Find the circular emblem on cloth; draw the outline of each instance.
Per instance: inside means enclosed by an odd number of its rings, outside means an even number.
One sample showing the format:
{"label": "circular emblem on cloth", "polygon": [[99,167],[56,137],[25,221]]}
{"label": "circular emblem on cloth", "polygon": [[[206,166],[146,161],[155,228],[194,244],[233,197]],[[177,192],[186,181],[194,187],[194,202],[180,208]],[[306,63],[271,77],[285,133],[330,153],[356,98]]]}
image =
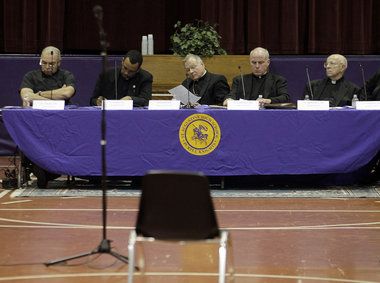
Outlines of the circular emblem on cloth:
{"label": "circular emblem on cloth", "polygon": [[182,123],[179,132],[179,138],[180,142],[186,151],[194,155],[206,155],[212,152],[218,145],[220,141],[221,137],[221,133],[220,128],[217,122],[210,116],[206,114],[193,114],[185,119]]}

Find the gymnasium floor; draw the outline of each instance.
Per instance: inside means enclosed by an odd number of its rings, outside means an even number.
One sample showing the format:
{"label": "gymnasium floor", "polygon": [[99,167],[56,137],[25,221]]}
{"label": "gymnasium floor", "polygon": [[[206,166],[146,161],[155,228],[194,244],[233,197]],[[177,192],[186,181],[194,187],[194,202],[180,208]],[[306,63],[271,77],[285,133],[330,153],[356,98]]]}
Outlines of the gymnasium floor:
{"label": "gymnasium floor", "polygon": [[[232,238],[235,276],[235,283],[256,282],[298,282],[380,282],[380,198],[375,196],[379,186],[375,185],[372,195],[353,196],[349,194],[301,197],[238,196],[214,195],[214,203],[220,227],[229,230]],[[65,265],[55,265],[47,267],[43,263],[53,260],[93,250],[98,246],[102,237],[101,197],[97,196],[72,195],[42,196],[20,196],[11,191],[2,190],[0,201],[0,240],[2,244],[0,251],[0,282],[79,282],[127,282],[128,265],[106,254],[86,257],[80,260],[70,261]],[[144,277],[137,273],[134,282],[172,283],[193,282],[217,282],[217,272],[215,259],[208,248],[189,248],[185,246],[157,244],[147,247],[148,272]],[[108,201],[108,217],[107,238],[112,240],[113,250],[127,256],[128,234],[135,224],[138,205],[138,197],[131,194],[124,196],[109,196]]]}

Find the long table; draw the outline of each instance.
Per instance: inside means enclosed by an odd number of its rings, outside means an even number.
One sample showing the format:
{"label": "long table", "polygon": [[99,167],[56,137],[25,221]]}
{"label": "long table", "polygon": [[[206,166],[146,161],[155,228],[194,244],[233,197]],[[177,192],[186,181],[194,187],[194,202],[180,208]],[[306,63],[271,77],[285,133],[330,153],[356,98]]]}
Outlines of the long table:
{"label": "long table", "polygon": [[[203,107],[199,109],[177,110],[157,110],[137,109],[130,111],[119,111],[115,110],[106,112],[106,159],[108,176],[140,176],[152,169],[196,170],[210,176],[307,174],[350,173],[366,165],[380,151],[380,113],[376,111],[362,111],[351,109],[342,109],[326,111],[272,110],[248,111],[230,111],[223,109],[212,109]],[[3,109],[3,118],[10,135],[22,151],[35,163],[52,172],[77,176],[101,176],[101,110],[97,108],[84,107],[76,109],[66,109],[61,111],[26,109]]]}

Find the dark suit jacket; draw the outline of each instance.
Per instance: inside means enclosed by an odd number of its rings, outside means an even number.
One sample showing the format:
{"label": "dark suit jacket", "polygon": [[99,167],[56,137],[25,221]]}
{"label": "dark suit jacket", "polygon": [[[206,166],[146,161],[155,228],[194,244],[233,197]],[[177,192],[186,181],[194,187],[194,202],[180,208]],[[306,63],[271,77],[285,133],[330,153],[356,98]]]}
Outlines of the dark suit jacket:
{"label": "dark suit jacket", "polygon": [[[344,80],[340,83],[340,87],[338,91],[335,96],[330,99],[330,105],[331,107],[351,105],[353,95],[358,93],[358,87],[353,83],[342,78]],[[331,80],[328,78],[321,80],[317,80],[311,81],[311,87],[313,92],[313,96],[310,95],[309,85],[306,85],[304,92],[304,97],[307,93],[311,99],[316,100],[322,100],[321,97],[327,84]]]}
{"label": "dark suit jacket", "polygon": [[[282,103],[289,102],[289,95],[287,91],[287,82],[284,77],[268,72],[266,76],[262,94],[264,98],[271,99],[272,103]],[[228,98],[237,99],[244,99],[243,85],[242,84],[241,75],[234,77],[231,89],[231,92],[228,96]],[[244,74],[243,78],[245,93],[245,99],[250,100],[254,100],[258,97],[251,97],[252,83],[253,74]]]}
{"label": "dark suit jacket", "polygon": [[365,94],[364,90],[364,86],[360,89],[359,94],[360,101],[361,100],[380,100],[380,68],[366,83],[366,94]]}
{"label": "dark suit jacket", "polygon": [[[120,67],[116,71],[118,76],[117,79],[118,90],[117,99],[120,99],[125,96],[129,96],[132,98],[134,106],[144,106],[148,105],[148,101],[152,98],[152,88],[153,76],[148,72],[142,69],[133,77],[128,80],[129,82],[128,89],[126,93],[120,93],[120,85],[122,80],[126,81],[120,73]],[[116,99],[115,86],[115,68],[100,75],[97,81],[90,103],[92,105],[96,105],[96,101],[99,96],[103,96],[107,99]]]}
{"label": "dark suit jacket", "polygon": [[[199,94],[202,98],[197,102],[200,104],[211,105],[215,105],[222,104],[228,94],[230,90],[229,86],[225,77],[225,76],[208,72],[207,71],[203,78],[204,82],[202,84],[202,88]],[[183,86],[191,90],[192,85],[194,81],[185,79],[182,83]]]}

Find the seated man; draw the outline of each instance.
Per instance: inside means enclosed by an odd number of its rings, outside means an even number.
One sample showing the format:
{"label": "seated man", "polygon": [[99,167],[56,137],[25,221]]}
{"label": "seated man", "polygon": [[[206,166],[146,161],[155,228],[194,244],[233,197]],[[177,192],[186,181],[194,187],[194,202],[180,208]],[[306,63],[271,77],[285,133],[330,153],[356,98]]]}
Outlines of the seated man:
{"label": "seated man", "polygon": [[99,76],[90,102],[91,105],[96,105],[100,106],[103,99],[128,100],[133,100],[133,106],[138,107],[147,106],[152,96],[152,88],[153,76],[147,71],[141,68],[143,62],[143,58],[140,52],[136,50],[130,50],[122,60],[121,68],[113,69],[107,71]]}
{"label": "seated man", "polygon": [[339,54],[334,54],[329,56],[324,64],[324,68],[326,69],[326,78],[324,79],[311,81],[312,94],[311,94],[309,85],[306,85],[304,93],[304,96],[309,95],[309,98],[315,100],[330,100],[330,107],[334,107],[341,106],[351,105],[353,95],[358,93],[358,87],[350,81],[345,80],[344,75],[347,68],[347,61],[345,57]]}
{"label": "seated man", "polygon": [[[274,74],[269,71],[270,59],[268,50],[260,47],[257,47],[250,52],[249,60],[252,68],[252,73],[234,77],[231,89],[231,93],[227,96],[227,99],[224,103],[226,106],[228,99],[234,99],[259,100],[259,102],[264,104],[289,102],[289,96],[287,90],[287,80],[281,76]],[[262,98],[259,98],[260,94]]]}
{"label": "seated man", "polygon": [[221,105],[225,99],[226,95],[228,94],[230,89],[225,76],[211,73],[207,71],[204,64],[202,60],[198,55],[188,54],[183,61],[186,74],[187,78],[182,83],[182,85],[192,92],[195,95],[201,97],[198,103],[208,105]]}
{"label": "seated man", "polygon": [[[40,60],[40,69],[32,70],[25,75],[20,86],[20,93],[24,106],[29,106],[33,100],[65,100],[67,104],[75,93],[75,79],[72,73],[64,69],[60,69],[61,61],[61,56],[60,51],[57,47],[49,46],[42,50]],[[39,188],[46,188],[49,181],[59,177],[59,175],[51,173],[33,163],[26,157],[22,155],[22,164],[27,167],[30,166],[33,173],[37,178],[37,184]]]}
{"label": "seated man", "polygon": [[57,47],[49,46],[42,50],[40,60],[40,69],[32,70],[25,75],[20,86],[20,94],[24,104],[36,100],[47,100],[51,99],[60,100],[65,100],[67,104],[70,99],[75,93],[75,79],[72,73],[64,69],[60,69],[61,61],[61,56],[60,51]]}
{"label": "seated man", "polygon": [[366,83],[365,88],[366,86],[366,92],[364,92],[364,86],[360,89],[359,94],[360,101],[361,100],[380,100],[380,68]]}

